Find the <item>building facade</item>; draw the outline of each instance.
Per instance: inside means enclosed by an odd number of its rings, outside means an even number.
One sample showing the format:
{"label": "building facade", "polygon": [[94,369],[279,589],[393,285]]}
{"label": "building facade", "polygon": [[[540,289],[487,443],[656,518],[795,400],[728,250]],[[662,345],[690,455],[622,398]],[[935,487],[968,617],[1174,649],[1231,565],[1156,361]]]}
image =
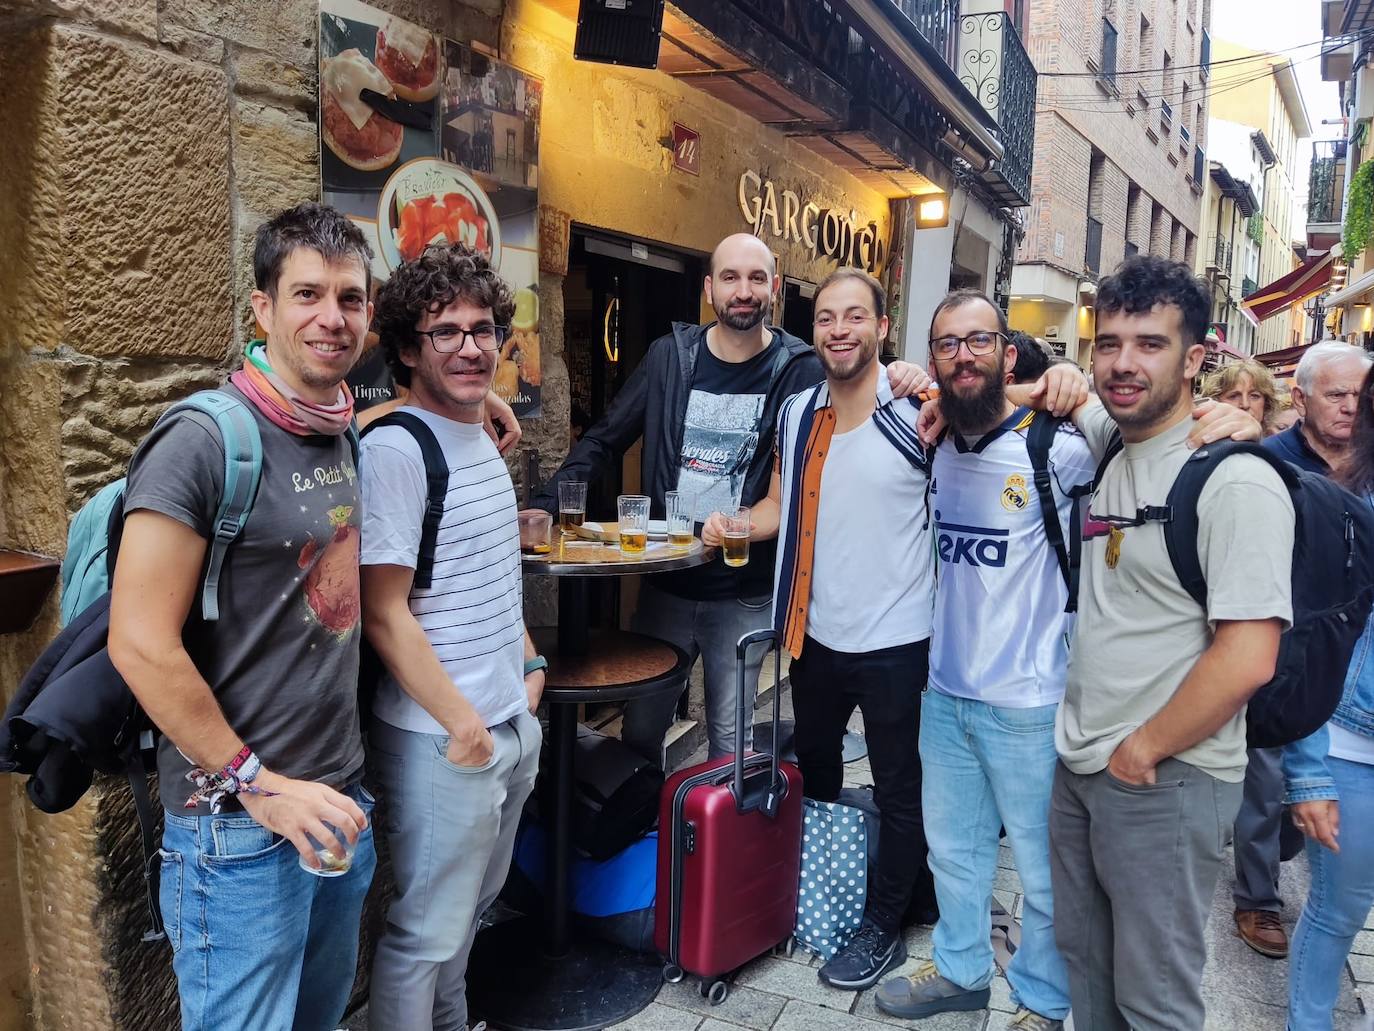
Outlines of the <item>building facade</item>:
{"label": "building facade", "polygon": [[1208,281],[1213,294],[1212,323],[1227,351],[1243,355],[1253,355],[1257,336],[1254,321],[1241,307],[1241,299],[1254,293],[1259,272],[1260,243],[1254,239],[1252,218],[1260,211],[1263,183],[1262,146],[1246,128],[1214,118],[1209,120],[1209,171],[1204,190],[1201,240],[1206,242],[1198,248],[1196,271]]}
{"label": "building facade", "polygon": [[[1334,247],[1341,251],[1348,275],[1334,277],[1329,292],[1318,298],[1313,320],[1325,335],[1337,336],[1372,350],[1374,344],[1374,254],[1359,225],[1368,226],[1373,215],[1368,180],[1374,169],[1366,167],[1370,153],[1370,124],[1374,117],[1374,73],[1369,64],[1374,53],[1368,37],[1374,26],[1374,3],[1369,0],[1330,0],[1322,6],[1321,28],[1324,39],[1321,69],[1323,80],[1337,83],[1343,121],[1339,139],[1314,141],[1310,162],[1307,237],[1309,248]],[[1344,238],[1357,244],[1357,250],[1342,246]],[[1354,233],[1346,238],[1347,227]]]}
{"label": "building facade", "polygon": [[[955,281],[1007,293],[1017,208],[1029,199],[1036,79],[1011,16],[999,3],[962,10],[952,1],[681,0],[667,6],[655,69],[574,61],[577,0],[376,0],[373,6],[493,56],[543,81],[538,183],[538,301],[543,412],[525,423],[526,442],[546,475],[567,453],[573,404],[596,417],[653,339],[675,320],[702,318],[701,285],[708,251],[729,232],[755,232],[773,248],[785,283],[773,320],[808,338],[815,284],[840,263],[861,265],[886,279],[905,327],[891,343],[920,360],[933,295]],[[250,309],[252,233],[273,211],[320,195],[318,0],[128,0],[119,4],[0,0],[0,71],[12,87],[10,144],[0,150],[0,255],[8,270],[0,334],[0,557],[21,552],[62,555],[69,516],[100,486],[122,473],[135,445],[169,402],[224,379],[254,331]],[[127,787],[101,779],[76,808],[55,818],[37,813],[13,784],[0,795],[0,815],[13,830],[0,844],[0,1028],[173,1028],[176,1002],[166,945],[143,943],[143,871]],[[49,598],[28,630],[0,635],[0,686],[8,694],[56,631],[56,598]],[[997,72],[963,76],[957,68],[965,25],[983,35]],[[375,905],[364,924],[365,941],[378,927]]]}
{"label": "building facade", "polygon": [[[1264,169],[1260,207],[1248,227],[1250,238],[1260,246],[1255,287],[1244,295],[1250,297],[1282,280],[1301,265],[1293,244],[1302,239],[1303,229],[1297,199],[1307,173],[1306,150],[1298,142],[1311,136],[1312,130],[1291,59],[1268,56],[1223,40],[1214,42],[1214,59],[1231,63],[1233,83],[1213,99],[1212,119],[1231,126],[1227,142],[1247,137],[1257,146]],[[1254,353],[1258,355],[1292,347],[1300,342],[1303,318],[1300,305],[1289,304],[1274,310],[1259,308]],[[1240,142],[1233,142],[1230,152],[1245,146]]]}
{"label": "building facade", "polygon": [[1093,323],[1095,281],[1132,253],[1152,253],[1194,263],[1201,233],[1201,202],[1206,176],[1210,4],[1204,0],[1030,0],[1028,48],[1040,77],[1031,203],[1013,277],[1010,315],[1013,326],[1049,340],[1055,349],[1087,365]]}

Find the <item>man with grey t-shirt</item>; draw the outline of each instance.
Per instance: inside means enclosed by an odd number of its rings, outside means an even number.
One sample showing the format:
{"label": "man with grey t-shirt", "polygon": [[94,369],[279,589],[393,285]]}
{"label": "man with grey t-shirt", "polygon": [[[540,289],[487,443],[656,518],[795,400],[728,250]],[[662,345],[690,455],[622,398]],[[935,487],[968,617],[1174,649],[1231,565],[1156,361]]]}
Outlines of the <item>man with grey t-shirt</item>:
{"label": "man with grey t-shirt", "polygon": [[1251,694],[1272,677],[1280,635],[1291,620],[1290,569],[1295,517],[1287,490],[1276,473],[1257,457],[1238,454],[1220,465],[1198,498],[1198,553],[1208,585],[1207,611],[1200,610],[1173,573],[1161,523],[1147,517],[1147,508],[1163,505],[1188,452],[1192,383],[1201,365],[1209,305],[1207,290],[1184,265],[1153,257],[1131,258],[1099,285],[1093,374],[1102,406],[1085,408],[1075,419],[1096,453],[1105,453],[1115,421],[1125,448],[1107,467],[1093,496],[1084,533],[1078,623],[1055,733],[1061,764],[1055,776],[1050,819],[1056,938],[1069,969],[1072,1010],[1080,1028],[1162,1031],[1202,1027],[1206,1018],[1199,985],[1206,958],[1204,932],[1224,847],[1240,803],[1246,761],[1244,707]]}

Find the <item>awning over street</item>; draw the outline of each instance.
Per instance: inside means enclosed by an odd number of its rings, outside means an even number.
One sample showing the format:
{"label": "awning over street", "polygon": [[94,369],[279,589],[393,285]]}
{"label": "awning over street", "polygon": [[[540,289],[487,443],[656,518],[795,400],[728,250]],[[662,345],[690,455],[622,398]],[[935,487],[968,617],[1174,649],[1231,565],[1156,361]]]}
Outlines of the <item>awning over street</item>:
{"label": "awning over street", "polygon": [[1348,302],[1366,300],[1374,287],[1374,269],[1344,287],[1330,294],[1326,303],[1329,309]]}
{"label": "awning over street", "polygon": [[1242,299],[1241,309],[1257,322],[1261,322],[1290,308],[1325,290],[1330,282],[1336,253],[1334,249],[1311,259],[1282,277]]}

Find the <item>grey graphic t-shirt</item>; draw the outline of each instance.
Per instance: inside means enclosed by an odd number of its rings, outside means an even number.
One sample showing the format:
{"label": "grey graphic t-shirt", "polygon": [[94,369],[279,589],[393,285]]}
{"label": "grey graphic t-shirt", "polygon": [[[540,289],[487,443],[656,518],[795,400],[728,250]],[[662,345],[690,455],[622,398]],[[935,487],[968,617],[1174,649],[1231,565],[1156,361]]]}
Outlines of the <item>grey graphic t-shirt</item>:
{"label": "grey graphic t-shirt", "polygon": [[[208,624],[199,619],[199,590],[183,638],[188,652],[213,692],[229,724],[274,772],[339,788],[359,778],[363,760],[357,705],[360,627],[359,566],[361,514],[357,474],[350,445],[344,437],[298,436],[279,429],[246,401],[255,416],[263,444],[262,476],[257,498],[242,535],[228,550],[221,579],[219,621]],[[209,538],[223,483],[224,449],[212,417],[199,412],[180,412],[160,423],[137,451],[129,472],[124,511],[150,510],[170,517]],[[179,812],[195,786],[184,778],[190,764],[165,736],[158,746],[159,789],[163,806]],[[234,387],[225,391],[244,400]]]}
{"label": "grey graphic t-shirt", "polygon": [[759,354],[743,363],[727,363],[715,357],[705,345],[699,351],[685,422],[677,490],[696,495],[697,522],[701,522],[714,511],[727,511],[739,506],[744,482],[759,439],[760,422],[775,358],[781,343],[776,339]]}

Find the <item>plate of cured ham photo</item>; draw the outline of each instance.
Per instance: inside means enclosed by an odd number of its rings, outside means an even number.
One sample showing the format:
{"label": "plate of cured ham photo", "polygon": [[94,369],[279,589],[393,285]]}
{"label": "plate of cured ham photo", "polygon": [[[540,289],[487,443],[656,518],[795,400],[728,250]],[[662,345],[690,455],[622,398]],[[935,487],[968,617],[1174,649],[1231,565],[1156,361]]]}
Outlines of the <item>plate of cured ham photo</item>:
{"label": "plate of cured ham photo", "polygon": [[463,243],[485,256],[496,269],[500,262],[500,229],[497,214],[487,194],[472,177],[456,165],[434,159],[417,159],[401,167],[386,183],[379,200],[377,220],[383,258],[389,268],[393,270],[405,261],[415,260],[430,244]]}

